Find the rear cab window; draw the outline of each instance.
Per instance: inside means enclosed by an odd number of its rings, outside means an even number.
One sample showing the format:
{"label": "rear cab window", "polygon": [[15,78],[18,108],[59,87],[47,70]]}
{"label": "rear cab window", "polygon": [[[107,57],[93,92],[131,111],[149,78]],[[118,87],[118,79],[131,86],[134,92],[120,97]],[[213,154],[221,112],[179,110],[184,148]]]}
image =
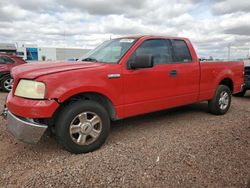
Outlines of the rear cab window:
{"label": "rear cab window", "polygon": [[172,40],[172,41],[174,56],[174,62],[177,63],[188,63],[192,62],[192,57],[188,47],[185,41],[183,40],[176,39]]}

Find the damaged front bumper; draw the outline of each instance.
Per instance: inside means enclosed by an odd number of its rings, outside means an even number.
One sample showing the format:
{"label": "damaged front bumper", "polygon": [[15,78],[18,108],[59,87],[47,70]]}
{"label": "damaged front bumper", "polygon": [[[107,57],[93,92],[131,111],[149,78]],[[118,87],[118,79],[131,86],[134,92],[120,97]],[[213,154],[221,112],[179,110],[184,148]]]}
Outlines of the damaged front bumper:
{"label": "damaged front bumper", "polygon": [[31,119],[19,117],[13,114],[6,108],[3,112],[2,115],[6,117],[7,119],[7,130],[19,140],[30,144],[36,144],[40,139],[41,138],[48,127],[47,125],[36,123],[38,122],[35,122]]}

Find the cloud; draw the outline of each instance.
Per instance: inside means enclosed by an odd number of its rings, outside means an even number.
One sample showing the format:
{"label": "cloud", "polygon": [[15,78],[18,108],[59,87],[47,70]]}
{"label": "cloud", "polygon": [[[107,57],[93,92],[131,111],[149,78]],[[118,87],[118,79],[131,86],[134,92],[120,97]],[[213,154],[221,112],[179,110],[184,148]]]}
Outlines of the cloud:
{"label": "cloud", "polygon": [[225,30],[225,33],[228,34],[232,34],[241,35],[250,36],[250,31],[249,33],[250,29],[250,25],[243,25],[241,26],[235,27],[228,29]]}
{"label": "cloud", "polygon": [[228,14],[238,12],[250,12],[250,1],[248,0],[211,0],[211,4],[213,4],[212,9],[212,11],[216,14]]}
{"label": "cloud", "polygon": [[250,17],[250,13],[233,13],[235,14],[226,15],[221,23],[222,27],[224,28],[224,32],[227,34],[240,35],[250,36],[250,21],[249,23]]}
{"label": "cloud", "polygon": [[19,0],[0,0],[0,41],[5,42],[30,43],[37,44],[40,46],[49,46],[72,47],[92,48],[103,41],[109,39],[126,35],[143,34],[171,36],[181,36],[190,38],[198,52],[199,56],[206,57],[212,56],[218,58],[226,58],[229,44],[232,46],[232,53],[235,58],[242,57],[247,55],[247,51],[242,50],[239,53],[239,49],[247,49],[249,46],[250,36],[250,18],[249,1],[215,0],[208,1],[192,0],[147,0],[143,1],[135,0],[94,0],[90,1],[78,0],[45,0],[41,1]]}
{"label": "cloud", "polygon": [[49,0],[36,1],[28,0],[2,0],[6,2],[6,4],[10,4],[15,5],[19,7],[24,10],[26,10],[40,12],[56,11],[60,10],[61,6],[56,3],[55,1]]}
{"label": "cloud", "polygon": [[24,18],[28,15],[28,11],[22,9],[15,5],[10,4],[4,5],[2,4],[4,3],[0,3],[0,21],[7,21],[20,20]]}
{"label": "cloud", "polygon": [[107,1],[99,0],[93,0],[89,1],[75,0],[67,1],[69,0],[58,0],[58,2],[66,8],[71,8],[88,12],[89,14],[98,15],[99,15],[120,14],[125,12],[126,11],[131,11],[131,10],[135,11],[138,9],[142,9],[144,5],[144,1],[136,0],[114,0],[116,1],[110,0],[105,0]]}

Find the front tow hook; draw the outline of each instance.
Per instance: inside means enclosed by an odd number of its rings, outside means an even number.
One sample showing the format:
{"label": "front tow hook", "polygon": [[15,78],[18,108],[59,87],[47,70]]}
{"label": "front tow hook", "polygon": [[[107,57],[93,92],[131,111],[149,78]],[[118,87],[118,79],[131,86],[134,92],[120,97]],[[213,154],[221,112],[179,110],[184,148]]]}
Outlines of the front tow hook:
{"label": "front tow hook", "polygon": [[1,114],[1,116],[5,119],[7,119],[8,109],[5,104],[4,107],[4,108]]}

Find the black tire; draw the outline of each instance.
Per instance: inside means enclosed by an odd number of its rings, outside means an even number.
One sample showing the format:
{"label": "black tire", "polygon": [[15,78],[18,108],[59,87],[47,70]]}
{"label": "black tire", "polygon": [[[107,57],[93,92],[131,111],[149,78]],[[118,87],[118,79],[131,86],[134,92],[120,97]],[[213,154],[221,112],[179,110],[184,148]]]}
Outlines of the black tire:
{"label": "black tire", "polygon": [[245,88],[244,90],[240,92],[233,95],[233,96],[238,97],[244,97],[245,93],[246,95],[247,90]]}
{"label": "black tire", "polygon": [[[210,113],[217,115],[222,115],[226,113],[229,109],[231,104],[231,93],[230,88],[224,85],[219,85],[212,100],[208,101],[208,108]],[[222,104],[220,104],[222,99],[221,100],[221,95],[223,95],[224,94],[228,96],[227,101],[228,101],[227,105],[223,103],[227,100],[225,100],[224,99]]]}
{"label": "black tire", "polygon": [[[55,128],[56,138],[59,144],[60,144],[68,151],[76,154],[85,153],[91,152],[101,147],[105,142],[109,134],[110,126],[110,120],[109,115],[104,107],[102,106],[98,103],[94,101],[84,100],[79,100],[68,105],[60,112],[59,116],[57,116],[56,124]],[[98,137],[91,143],[84,145],[77,144],[74,140],[74,136],[73,138],[72,135],[75,136],[70,132],[70,128],[72,125],[73,120],[74,122],[74,118],[78,117],[79,114],[84,113],[88,113],[92,112],[92,113],[96,114],[101,121],[101,129]],[[87,130],[89,128],[85,128],[81,127],[81,132],[83,128]],[[79,132],[80,134],[84,134]]]}
{"label": "black tire", "polygon": [[[4,92],[10,92],[12,88],[13,84],[13,77],[12,79],[10,75],[5,75],[1,80],[0,84],[1,88]],[[6,83],[9,79],[9,81],[12,80],[12,86],[10,87],[7,86]]]}

